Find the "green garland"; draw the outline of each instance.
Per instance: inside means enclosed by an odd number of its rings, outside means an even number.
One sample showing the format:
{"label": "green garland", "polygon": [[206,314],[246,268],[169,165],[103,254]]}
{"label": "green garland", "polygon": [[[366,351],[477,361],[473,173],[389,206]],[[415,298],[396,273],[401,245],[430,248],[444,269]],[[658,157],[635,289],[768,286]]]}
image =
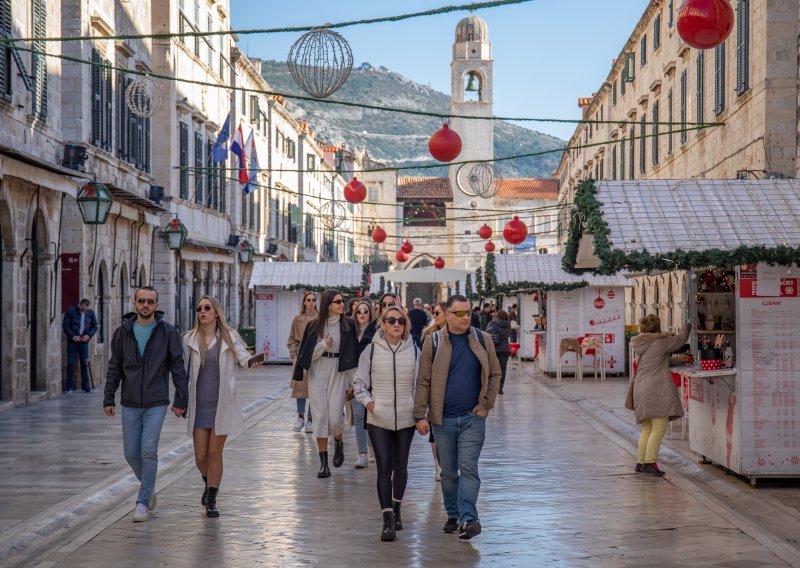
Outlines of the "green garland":
{"label": "green garland", "polygon": [[471,301],[477,300],[480,298],[473,290],[472,281],[472,277],[471,273],[466,275],[465,290],[465,295],[467,299]]}
{"label": "green garland", "polygon": [[481,266],[477,266],[475,273],[476,291],[477,298],[475,299],[480,299],[486,297],[486,291],[484,286],[483,269]]}
{"label": "green garland", "polygon": [[[372,297],[369,293],[370,283],[371,268],[369,264],[362,264],[362,272],[361,285],[349,287],[312,285],[302,284],[294,284],[285,288],[290,291],[301,290],[321,293],[329,289],[333,289],[339,292],[345,296]],[[381,277],[382,285],[385,285],[382,278]]]}
{"label": "green garland", "polygon": [[622,271],[641,272],[687,270],[708,267],[724,267],[762,262],[772,265],[790,266],[794,264],[800,264],[800,247],[780,246],[769,248],[763,245],[751,246],[741,246],[733,250],[710,249],[702,251],[685,251],[681,249],[666,253],[651,254],[647,250],[628,252],[613,248],[609,238],[610,230],[602,212],[602,204],[596,197],[598,192],[593,179],[581,181],[576,192],[573,209],[570,215],[570,224],[563,262],[563,268],[572,273],[585,273],[587,269],[579,269],[575,267],[579,245],[584,231],[592,235],[594,251],[600,261],[600,266],[593,272],[608,275]]}

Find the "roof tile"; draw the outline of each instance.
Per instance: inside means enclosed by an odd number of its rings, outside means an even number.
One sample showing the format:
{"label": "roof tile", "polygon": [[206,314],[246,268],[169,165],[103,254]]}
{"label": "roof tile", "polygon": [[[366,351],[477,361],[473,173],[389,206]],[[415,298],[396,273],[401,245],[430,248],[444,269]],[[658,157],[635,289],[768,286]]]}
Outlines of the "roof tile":
{"label": "roof tile", "polygon": [[499,185],[499,190],[495,197],[503,199],[557,199],[558,193],[558,183],[556,179],[538,178],[498,178],[495,183]]}
{"label": "roof tile", "polygon": [[403,201],[413,199],[437,199],[447,201],[453,201],[453,193],[448,178],[440,177],[400,177],[398,181],[397,196],[397,201]]}

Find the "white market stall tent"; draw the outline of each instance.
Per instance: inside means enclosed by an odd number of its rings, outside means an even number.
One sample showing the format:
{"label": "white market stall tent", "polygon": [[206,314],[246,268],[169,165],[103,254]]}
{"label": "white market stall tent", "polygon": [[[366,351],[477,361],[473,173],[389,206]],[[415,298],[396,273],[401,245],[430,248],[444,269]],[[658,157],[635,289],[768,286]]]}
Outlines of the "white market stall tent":
{"label": "white market stall tent", "polygon": [[356,263],[275,262],[255,262],[249,287],[255,291],[256,343],[256,352],[264,352],[267,362],[284,363],[291,363],[287,342],[293,318],[300,312],[303,293],[303,289],[289,290],[292,286],[306,286],[312,289],[319,287],[336,289],[359,287],[362,283],[363,265]]}
{"label": "white market stall tent", "polygon": [[465,270],[454,269],[445,267],[445,268],[438,269],[433,266],[426,266],[417,268],[375,273],[372,275],[373,281],[382,277],[388,282],[392,282],[396,284],[405,283],[437,283],[460,282],[465,282],[467,274]]}
{"label": "white market stall tent", "polygon": [[[630,280],[621,275],[606,276],[569,274],[562,267],[562,255],[523,254],[519,255],[495,255],[497,286],[517,291],[520,322],[520,357],[525,358],[536,358],[544,372],[555,373],[558,367],[560,341],[566,338],[598,337],[602,341],[605,358],[605,370],[609,373],[624,373],[625,294],[624,288],[633,286]],[[577,372],[575,353],[569,352],[562,356],[562,371]],[[591,370],[594,359],[589,355],[583,359],[583,371]],[[537,320],[544,323],[544,330],[537,324]]]}
{"label": "white market stall tent", "polygon": [[[684,303],[694,328],[689,342],[696,364],[677,369],[688,413],[690,447],[695,453],[749,479],[753,485],[760,477],[800,477],[800,317],[800,181],[784,179],[759,180],[671,180],[583,182],[577,190],[566,251],[567,265],[607,272],[622,270],[640,274],[681,271],[687,274]],[[733,347],[733,358],[720,357],[720,350],[708,346],[710,338],[721,338]]]}

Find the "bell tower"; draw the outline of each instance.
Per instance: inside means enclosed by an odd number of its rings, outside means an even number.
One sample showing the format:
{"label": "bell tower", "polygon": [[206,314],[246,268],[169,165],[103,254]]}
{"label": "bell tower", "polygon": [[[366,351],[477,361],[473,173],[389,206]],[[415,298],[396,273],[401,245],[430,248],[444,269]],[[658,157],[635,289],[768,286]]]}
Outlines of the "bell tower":
{"label": "bell tower", "polygon": [[[493,113],[493,59],[487,24],[481,19],[473,14],[459,21],[456,27],[451,66],[451,100],[450,107],[452,115],[491,117]],[[455,161],[474,160],[489,160],[493,159],[493,121],[452,118],[450,127],[461,136],[463,150]],[[453,194],[455,207],[471,208],[473,202],[477,203],[477,210],[493,210],[493,200],[465,194],[458,186],[470,193],[469,173],[475,164],[449,166],[449,179]],[[463,219],[453,222],[453,232],[457,237],[469,230],[473,236],[482,222],[470,219],[471,215],[465,210],[454,216]],[[468,262],[459,262],[459,266],[473,267],[472,258],[475,253],[483,253],[483,244],[472,242],[469,246],[469,257],[461,257]],[[467,243],[456,245],[456,253],[465,253],[457,249]]]}

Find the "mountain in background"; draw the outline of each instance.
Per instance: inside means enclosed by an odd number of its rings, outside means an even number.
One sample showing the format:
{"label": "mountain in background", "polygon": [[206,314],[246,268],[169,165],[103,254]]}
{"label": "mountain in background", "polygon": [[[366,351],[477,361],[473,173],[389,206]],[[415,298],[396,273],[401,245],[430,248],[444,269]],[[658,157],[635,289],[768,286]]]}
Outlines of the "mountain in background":
{"label": "mountain in background", "polygon": [[[366,148],[372,159],[394,166],[404,166],[433,161],[426,146],[430,135],[442,125],[439,118],[399,113],[380,111],[293,99],[288,99],[288,109],[295,119],[307,121],[321,139],[331,144],[345,142],[351,147]],[[363,102],[380,106],[449,113],[450,97],[427,86],[421,85],[384,67],[373,67],[367,62],[354,69],[343,86],[332,98],[346,101]],[[496,121],[494,131],[494,154],[496,158],[563,147],[567,144],[558,138],[502,121]],[[549,178],[556,169],[562,152],[554,152],[550,154],[495,162],[500,177],[518,178],[525,177]],[[292,79],[285,62],[262,60],[262,76],[274,91],[285,93],[305,95]],[[446,176],[448,171],[444,168],[402,171],[404,175]]]}

